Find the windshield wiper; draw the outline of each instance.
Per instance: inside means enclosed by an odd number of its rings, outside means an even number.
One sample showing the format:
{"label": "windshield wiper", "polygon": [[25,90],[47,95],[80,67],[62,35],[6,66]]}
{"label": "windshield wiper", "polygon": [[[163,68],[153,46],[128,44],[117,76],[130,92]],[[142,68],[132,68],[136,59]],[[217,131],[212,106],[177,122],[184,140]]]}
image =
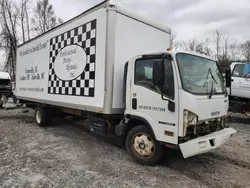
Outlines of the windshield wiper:
{"label": "windshield wiper", "polygon": [[206,79],[203,86],[204,88],[207,83],[208,78],[210,70],[210,69],[209,67],[207,74]]}
{"label": "windshield wiper", "polygon": [[[211,69],[209,68],[208,70],[206,79],[204,84],[203,87],[207,84],[207,91],[208,89],[208,83],[207,82],[209,74],[210,73],[212,79],[213,79],[211,88],[210,93],[208,97],[209,97],[210,100],[213,94],[213,81],[217,84],[218,84],[212,73]],[[208,91],[207,92],[208,94]]]}
{"label": "windshield wiper", "polygon": [[210,94],[208,98],[211,99],[211,98],[213,94],[213,82],[212,82]]}

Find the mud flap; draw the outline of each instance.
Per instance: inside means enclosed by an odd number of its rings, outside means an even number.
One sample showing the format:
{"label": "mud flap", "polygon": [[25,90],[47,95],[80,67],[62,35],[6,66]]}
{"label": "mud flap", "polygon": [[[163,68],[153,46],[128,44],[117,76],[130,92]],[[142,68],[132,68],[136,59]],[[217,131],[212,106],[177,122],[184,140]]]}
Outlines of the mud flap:
{"label": "mud flap", "polygon": [[236,132],[237,131],[231,128],[224,128],[223,130],[219,131],[217,131],[208,135],[191,140],[186,142],[179,145],[184,158],[192,157],[193,156],[206,153],[210,151],[219,147],[225,143],[230,140],[230,139]]}

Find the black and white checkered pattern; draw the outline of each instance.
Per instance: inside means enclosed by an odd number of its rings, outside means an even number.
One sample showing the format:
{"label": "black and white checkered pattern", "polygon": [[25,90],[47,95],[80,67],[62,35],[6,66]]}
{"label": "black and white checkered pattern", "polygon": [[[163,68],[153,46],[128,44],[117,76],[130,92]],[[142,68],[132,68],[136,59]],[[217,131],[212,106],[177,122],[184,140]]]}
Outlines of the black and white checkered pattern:
{"label": "black and white checkered pattern", "polygon": [[[95,73],[96,51],[96,20],[92,20],[92,21],[80,26],[75,28],[55,37],[50,40],[50,53],[49,76],[49,81],[48,94],[57,94],[66,95],[81,96],[94,97],[95,83]],[[54,64],[56,57],[62,48],[63,48],[69,45],[78,45],[82,47],[86,52],[87,58],[86,66],[83,72],[80,76],[73,80],[68,81],[60,80],[56,75],[54,69]]]}

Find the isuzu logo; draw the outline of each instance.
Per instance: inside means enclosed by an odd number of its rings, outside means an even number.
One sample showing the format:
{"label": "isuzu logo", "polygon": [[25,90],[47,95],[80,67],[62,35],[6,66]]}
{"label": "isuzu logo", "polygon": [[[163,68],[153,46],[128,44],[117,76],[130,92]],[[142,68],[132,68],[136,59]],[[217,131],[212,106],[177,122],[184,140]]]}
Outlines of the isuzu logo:
{"label": "isuzu logo", "polygon": [[220,111],[214,111],[216,112],[211,112],[211,116],[216,116],[220,114]]}

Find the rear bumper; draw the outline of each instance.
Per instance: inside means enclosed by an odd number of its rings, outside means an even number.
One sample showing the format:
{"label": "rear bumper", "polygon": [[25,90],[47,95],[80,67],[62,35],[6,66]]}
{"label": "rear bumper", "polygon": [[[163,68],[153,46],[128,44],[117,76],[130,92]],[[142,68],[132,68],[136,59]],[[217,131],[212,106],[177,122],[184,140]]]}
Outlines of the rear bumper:
{"label": "rear bumper", "polygon": [[231,128],[225,128],[225,129],[210,134],[202,137],[197,138],[181,144],[179,146],[184,158],[192,157],[193,156],[206,153],[210,151],[219,147],[228,141],[236,132],[237,131]]}

